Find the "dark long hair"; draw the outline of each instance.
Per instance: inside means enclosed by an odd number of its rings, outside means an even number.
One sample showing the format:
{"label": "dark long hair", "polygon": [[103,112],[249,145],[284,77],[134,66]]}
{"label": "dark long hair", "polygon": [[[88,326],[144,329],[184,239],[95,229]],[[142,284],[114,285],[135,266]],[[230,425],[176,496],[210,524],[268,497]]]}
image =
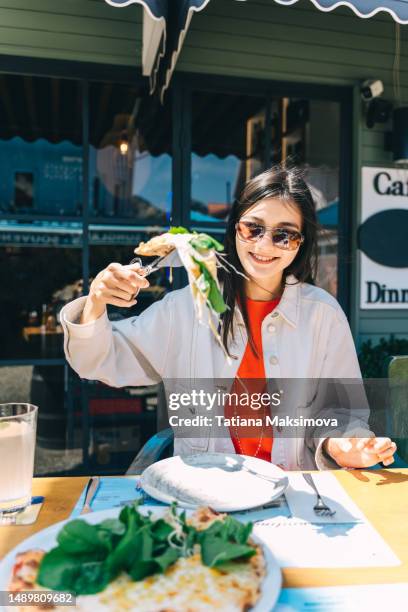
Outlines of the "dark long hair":
{"label": "dark long hair", "polygon": [[[236,250],[235,237],[236,233],[235,225],[247,210],[259,201],[268,198],[277,198],[297,207],[302,217],[302,232],[305,239],[292,263],[283,272],[283,284],[287,285],[286,280],[289,275],[294,275],[299,282],[307,282],[313,284],[316,275],[317,261],[317,231],[318,225],[313,197],[305,181],[303,172],[299,169],[282,165],[276,165],[248,181],[243,189],[240,199],[234,202],[228,219],[224,243],[225,253],[230,263],[240,272],[244,272]],[[228,308],[222,316],[222,341],[226,351],[230,355],[228,346],[230,337],[234,341],[234,333],[233,320],[235,307],[237,302],[241,310],[251,348],[256,353],[253,339],[250,330],[246,305],[245,286],[245,280],[242,276],[221,269],[219,276],[223,286],[223,296]]]}

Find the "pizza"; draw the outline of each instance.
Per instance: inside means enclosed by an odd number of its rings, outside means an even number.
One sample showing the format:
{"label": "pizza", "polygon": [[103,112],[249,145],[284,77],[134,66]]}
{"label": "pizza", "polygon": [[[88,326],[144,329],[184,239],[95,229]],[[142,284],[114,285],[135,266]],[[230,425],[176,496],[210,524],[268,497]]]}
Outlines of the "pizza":
{"label": "pizza", "polygon": [[217,276],[217,267],[227,268],[228,261],[221,253],[223,246],[216,240],[207,234],[191,232],[182,227],[172,227],[169,231],[139,244],[135,251],[136,255],[149,256],[165,256],[176,250],[181,261],[187,272],[189,284],[196,314],[201,323],[208,325],[219,344],[223,348],[218,329],[221,319],[220,315],[226,311],[227,307],[222,296]]}
{"label": "pizza", "polygon": [[[249,533],[250,529],[224,514],[218,514],[207,508],[199,508],[185,524],[195,535],[195,542],[188,554],[180,556],[162,572],[156,572],[140,580],[133,580],[129,574],[123,571],[102,590],[93,594],[77,594],[75,607],[70,605],[69,609],[84,612],[121,612],[125,611],[146,612],[248,612],[255,606],[260,596],[262,583],[266,573],[266,565],[262,548],[249,538],[244,546],[251,547],[251,554],[232,558],[226,562],[207,565],[203,562],[203,547],[210,548],[214,546],[214,534],[225,528],[224,532],[229,531],[230,537],[234,528]],[[8,590],[14,593],[33,590],[50,592],[38,580],[41,564],[47,553],[40,550],[29,550],[17,555]],[[35,606],[34,609],[51,610],[55,612],[66,612],[67,606]],[[174,512],[164,520],[180,528],[181,523]],[[34,607],[12,607],[19,612],[29,612]],[[205,544],[205,537],[211,539],[210,546]]]}
{"label": "pizza", "polygon": [[165,256],[171,253],[177,247],[169,241],[169,237],[172,234],[166,233],[161,235],[154,237],[147,242],[141,242],[137,248],[135,249],[135,253],[139,255],[151,257]]}

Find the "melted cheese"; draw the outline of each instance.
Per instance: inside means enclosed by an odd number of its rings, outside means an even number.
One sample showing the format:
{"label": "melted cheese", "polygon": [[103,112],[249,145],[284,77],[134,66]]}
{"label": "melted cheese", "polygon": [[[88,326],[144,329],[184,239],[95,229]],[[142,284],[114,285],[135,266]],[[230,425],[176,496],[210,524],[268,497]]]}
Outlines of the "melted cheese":
{"label": "melted cheese", "polygon": [[[181,558],[163,574],[151,576],[142,581],[135,582],[126,574],[122,574],[102,592],[95,595],[80,596],[76,597],[76,606],[69,609],[81,612],[123,612],[127,611],[142,612],[210,612],[216,611],[229,612],[241,612],[254,606],[259,596],[260,586],[264,573],[263,553],[258,549],[257,554],[248,562],[236,564],[233,571],[226,573],[203,565],[199,551],[188,558]],[[66,612],[66,608],[54,607],[53,612]],[[33,585],[35,589],[45,590],[37,585]]]}
{"label": "melted cheese", "polygon": [[192,557],[180,559],[163,574],[154,575],[140,582],[133,582],[127,575],[123,574],[103,592],[94,596],[81,596],[77,598],[77,610],[84,612],[122,612],[126,611],[149,612],[212,612],[217,610],[224,612],[240,612],[255,604],[259,595],[260,578],[255,564],[241,562],[233,572],[224,573],[216,569],[206,567],[202,564],[200,554],[196,553]]}
{"label": "melted cheese", "polygon": [[[157,574],[140,581],[132,581],[128,575],[123,573],[102,592],[94,595],[78,596],[76,600],[76,606],[68,609],[80,612],[207,612],[241,612],[251,609],[259,599],[261,583],[265,573],[265,565],[262,549],[256,545],[256,554],[246,562],[231,564],[234,570],[227,572],[205,566],[201,562],[200,547],[196,545],[192,556],[180,559],[163,574]],[[14,591],[31,589],[46,590],[35,583],[36,571],[44,553],[43,551],[28,551],[18,555],[9,590]],[[205,529],[217,520],[222,520],[226,515],[212,512],[209,508],[199,508],[189,520],[197,529]],[[54,607],[52,612],[67,612],[67,607]],[[34,608],[15,608],[17,612],[31,612]]]}

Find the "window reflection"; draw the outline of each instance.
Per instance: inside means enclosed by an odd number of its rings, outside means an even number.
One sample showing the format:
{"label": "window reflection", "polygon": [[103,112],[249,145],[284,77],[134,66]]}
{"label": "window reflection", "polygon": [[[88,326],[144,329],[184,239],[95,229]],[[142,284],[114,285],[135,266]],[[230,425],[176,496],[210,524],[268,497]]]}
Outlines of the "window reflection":
{"label": "window reflection", "polygon": [[192,185],[191,222],[222,221],[226,219],[232,202],[239,194],[244,184],[248,179],[262,171],[265,159],[265,99],[252,96],[198,92],[194,92],[192,98]]}
{"label": "window reflection", "polygon": [[[108,243],[109,237],[106,238],[107,243],[90,247],[90,274],[92,278],[112,262],[117,262],[127,266],[134,257],[134,248],[142,241],[146,242],[155,234],[143,232],[129,232],[125,237],[125,232],[121,230],[122,240],[127,239],[128,246],[113,245]],[[137,300],[137,304],[130,308],[123,308],[112,306],[108,307],[109,316],[111,320],[117,320],[139,314],[152,304],[163,297],[167,291],[171,289],[172,281],[169,269],[162,269],[152,273],[149,277],[150,287],[140,290]],[[142,263],[149,263],[153,258],[144,258]]]}
{"label": "window reflection", "polygon": [[[74,427],[74,411],[79,410],[78,399],[67,393],[66,387],[68,370],[67,366],[59,365],[48,366],[36,365],[25,365],[23,366],[0,366],[0,391],[2,402],[16,402],[31,403],[38,406],[34,476],[40,476],[58,474],[78,469],[82,462],[82,454],[80,430]],[[73,437],[75,431],[75,444],[68,445],[68,439]]]}
{"label": "window reflection", "polygon": [[80,249],[58,248],[41,248],[14,246],[0,247],[0,282],[2,287],[7,287],[7,291],[3,291],[0,296],[0,335],[2,339],[0,350],[0,359],[30,359],[63,357],[62,338],[62,331],[59,321],[59,313],[63,305],[81,294],[82,290],[82,271],[81,253]]}
{"label": "window reflection", "polygon": [[336,102],[317,100],[302,101],[294,100],[295,108],[304,109],[296,114],[291,114],[298,118],[293,120],[293,129],[289,132],[288,145],[288,155],[292,154],[296,162],[304,167],[307,181],[316,202],[317,216],[320,227],[318,237],[319,261],[316,283],[333,295],[337,296],[338,282],[338,237],[339,191],[340,142],[340,104]]}
{"label": "window reflection", "polygon": [[90,460],[95,472],[102,473],[124,474],[140,449],[157,431],[157,419],[158,385],[146,387],[128,387],[117,389],[105,385],[96,381],[87,382],[87,397],[91,431],[89,449]]}
{"label": "window reflection", "polygon": [[0,112],[3,119],[0,125],[0,162],[2,170],[0,180],[0,213],[22,215],[27,214],[61,216],[76,216],[82,214],[82,102],[81,83],[64,79],[35,77],[18,75],[0,75]]}
{"label": "window reflection", "polygon": [[91,210],[94,217],[126,218],[130,217],[140,223],[167,223],[170,217],[171,199],[172,160],[171,155],[171,102],[167,101],[163,107],[138,86],[104,83],[91,84],[90,95],[90,134]]}
{"label": "window reflection", "polygon": [[191,202],[190,219],[192,224],[226,221],[231,203],[239,196],[246,181],[274,164],[287,161],[304,169],[306,179],[315,199],[319,224],[319,261],[317,284],[333,294],[337,295],[337,273],[339,186],[340,142],[340,104],[336,102],[284,97],[273,97],[267,102],[265,98],[246,95],[196,92],[192,96],[192,149]]}
{"label": "window reflection", "polygon": [[[160,397],[157,386],[140,387],[112,388],[96,381],[87,383],[87,398],[91,429],[89,455],[95,472],[120,474],[125,472],[140,449],[157,430],[157,407]],[[92,278],[112,261],[127,265],[134,257],[134,248],[142,241],[148,241],[156,233],[150,232],[137,232],[125,227],[120,227],[120,238],[122,244],[108,244],[116,239],[115,231],[110,232],[100,226],[93,226],[91,236],[94,241],[103,239],[104,243],[95,244],[90,247],[90,272]],[[140,314],[153,303],[163,298],[172,285],[169,269],[162,269],[149,276],[150,287],[140,290],[137,299],[137,304],[131,308],[108,306],[108,316],[112,322]],[[144,258],[144,263],[149,263],[152,258]]]}

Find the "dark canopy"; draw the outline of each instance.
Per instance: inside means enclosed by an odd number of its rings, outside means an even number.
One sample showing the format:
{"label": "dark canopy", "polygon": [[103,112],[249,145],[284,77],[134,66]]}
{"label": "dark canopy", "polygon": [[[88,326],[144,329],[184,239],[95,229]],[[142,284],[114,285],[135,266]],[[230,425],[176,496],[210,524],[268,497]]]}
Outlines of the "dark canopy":
{"label": "dark canopy", "polygon": [[[342,6],[346,6],[352,9],[358,16],[366,18],[371,17],[382,11],[388,12],[398,22],[404,24],[408,23],[408,0],[311,0],[316,7],[324,11],[329,11]],[[274,0],[280,4],[285,5],[295,4],[299,0]]]}
{"label": "dark canopy", "polygon": [[[109,4],[116,7],[123,7],[134,3],[143,6],[144,11],[143,28],[143,73],[150,77],[151,87],[151,92],[158,90],[162,99],[168,86],[192,18],[194,13],[204,9],[211,0],[105,0]],[[346,6],[353,10],[359,17],[370,17],[382,11],[389,13],[396,21],[403,24],[408,22],[408,0],[310,0],[318,9],[324,11],[330,11],[340,6]],[[294,5],[299,0],[271,0],[283,5]],[[249,2],[252,0],[239,0]],[[232,11],[234,5],[231,1]]]}
{"label": "dark canopy", "polygon": [[194,12],[201,11],[211,0],[105,0],[108,4],[118,7],[123,7],[134,3],[142,5],[144,10],[143,29],[143,73],[150,77],[151,91],[158,90],[162,99],[165,91],[169,85],[173,72]]}

